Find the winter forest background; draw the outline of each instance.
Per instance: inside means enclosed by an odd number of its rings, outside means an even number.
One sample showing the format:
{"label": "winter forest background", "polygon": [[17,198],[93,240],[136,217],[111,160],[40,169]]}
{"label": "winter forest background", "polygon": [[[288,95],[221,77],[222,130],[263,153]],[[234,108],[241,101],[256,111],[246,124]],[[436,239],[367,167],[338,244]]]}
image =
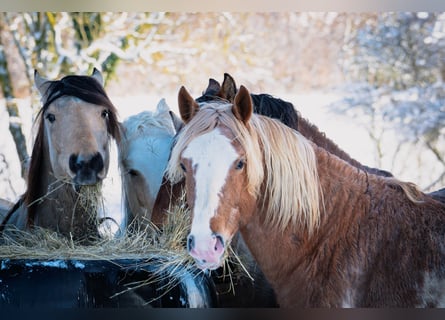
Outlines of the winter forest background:
{"label": "winter forest background", "polygon": [[177,110],[176,95],[180,86],[184,85],[197,97],[205,89],[210,77],[222,82],[224,72],[231,74],[239,85],[243,83],[252,93],[268,93],[292,102],[299,112],[354,158],[367,165],[390,171],[398,178],[418,184],[425,192],[445,187],[445,13],[402,12],[388,13],[292,12],[270,13],[165,13],[156,12],[134,13],[95,13],[40,12],[10,13],[1,12],[0,18],[0,197],[14,202],[24,190],[27,165],[33,141],[33,120],[40,106],[39,97],[33,85],[34,68],[49,79],[58,79],[67,74],[90,74],[94,66],[100,68],[106,79],[106,90],[119,111],[122,120],[127,116],[156,106],[157,101],[164,97],[173,110]]}

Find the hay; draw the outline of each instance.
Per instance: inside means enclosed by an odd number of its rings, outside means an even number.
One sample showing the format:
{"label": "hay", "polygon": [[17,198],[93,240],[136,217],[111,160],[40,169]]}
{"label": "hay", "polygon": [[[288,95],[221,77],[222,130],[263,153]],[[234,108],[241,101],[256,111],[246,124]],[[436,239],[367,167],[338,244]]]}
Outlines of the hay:
{"label": "hay", "polygon": [[[131,233],[127,232],[124,236],[114,238],[98,239],[91,244],[85,245],[46,229],[36,228],[31,232],[17,231],[11,236],[5,235],[0,244],[0,259],[31,259],[52,260],[56,259],[69,260],[105,260],[119,264],[118,260],[135,260],[133,267],[142,267],[155,264],[156,268],[152,275],[145,280],[137,283],[128,284],[128,289],[115,295],[122,294],[130,290],[162,281],[165,285],[165,292],[174,287],[186,273],[193,272],[198,275],[203,272],[197,270],[193,260],[186,250],[186,240],[190,226],[190,213],[186,206],[180,204],[171,208],[168,213],[166,222],[162,231],[151,224],[144,224],[145,228],[137,228],[133,226]],[[235,253],[230,247],[226,250],[223,276],[228,276],[233,291],[232,274],[240,272],[251,278],[239,257]]]}
{"label": "hay", "polygon": [[9,234],[5,234],[0,245],[0,258],[19,259],[96,259],[105,260],[128,259],[139,259],[149,257],[153,255],[178,256],[187,256],[184,248],[181,244],[187,233],[186,226],[188,218],[188,214],[178,206],[171,219],[180,223],[177,223],[168,227],[169,234],[165,234],[154,226],[149,226],[143,229],[132,228],[132,232],[120,237],[101,239],[97,239],[89,244],[85,245],[47,229],[35,227],[31,232],[27,231],[15,230]]}

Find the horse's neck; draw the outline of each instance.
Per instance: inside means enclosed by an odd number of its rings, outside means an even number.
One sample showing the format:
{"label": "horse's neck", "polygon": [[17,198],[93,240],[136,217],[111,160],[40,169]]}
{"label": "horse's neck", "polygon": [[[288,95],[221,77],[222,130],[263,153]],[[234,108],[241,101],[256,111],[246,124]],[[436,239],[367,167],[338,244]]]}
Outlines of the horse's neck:
{"label": "horse's neck", "polygon": [[298,131],[305,137],[313,142],[320,147],[321,147],[333,154],[344,160],[354,166],[358,167],[362,167],[362,164],[356,160],[350,157],[347,153],[342,150],[331,140],[323,133],[319,131],[319,129],[304,118],[300,118],[298,125]]}
{"label": "horse's neck", "polygon": [[[367,193],[370,181],[383,181],[384,178],[373,176],[370,177],[368,173],[360,167],[356,167],[347,161],[319,146],[314,146],[317,162],[317,169],[324,202],[323,203],[326,212],[335,212],[337,207],[343,203],[347,203],[351,206],[351,201],[361,201],[362,197]],[[349,199],[345,201],[345,195]]]}
{"label": "horse's neck", "polygon": [[[326,151],[322,148],[314,146],[316,155],[321,187],[323,194],[321,206],[321,223],[311,237],[306,229],[298,226],[288,229],[283,232],[273,230],[262,222],[264,215],[260,207],[256,208],[256,213],[250,221],[241,228],[241,232],[248,246],[266,277],[277,292],[286,292],[291,291],[301,303],[300,307],[311,305],[311,299],[317,295],[323,296],[321,292],[325,275],[322,270],[316,275],[307,273],[317,269],[317,265],[328,265],[331,258],[326,250],[330,250],[338,244],[328,243],[332,239],[344,239],[355,231],[348,228],[355,223],[356,219],[360,219],[360,213],[350,209],[357,205],[364,207],[369,205],[366,194],[367,188],[367,174]],[[330,274],[329,281],[342,283],[340,274]],[[336,305],[336,300],[320,302],[321,305]],[[286,306],[289,301],[278,295],[278,300]]]}
{"label": "horse's neck", "polygon": [[37,178],[39,182],[39,192],[33,190],[34,198],[28,199],[28,203],[24,203],[18,211],[18,215],[16,219],[19,228],[23,228],[23,222],[26,221],[25,225],[28,227],[28,222],[35,226],[50,229],[67,236],[77,239],[84,238],[86,234],[91,234],[96,231],[96,222],[92,217],[96,216],[95,211],[99,209],[99,200],[97,196],[102,185],[91,195],[79,197],[79,193],[74,189],[73,185],[55,179],[50,166],[48,157],[44,157],[41,169]]}
{"label": "horse's neck", "polygon": [[88,234],[95,234],[96,230],[96,222],[97,212],[101,207],[100,199],[98,199],[99,193],[93,192],[77,192],[72,185],[55,181],[48,189],[48,193],[36,211],[34,225],[54,230],[64,235],[72,237],[76,239],[84,238]]}
{"label": "horse's neck", "polygon": [[309,292],[303,286],[309,275],[306,274],[304,256],[299,246],[304,242],[304,236],[298,232],[294,234],[290,233],[273,232],[268,226],[263,223],[260,212],[261,212],[259,207],[256,214],[252,218],[249,223],[239,229],[241,234],[250,252],[268,281],[276,293],[277,300],[281,307],[287,307],[293,305],[287,305],[284,294],[282,294],[284,286],[289,286],[289,290],[294,290],[296,294],[301,296],[296,298],[301,301],[301,307],[306,305],[304,295]]}

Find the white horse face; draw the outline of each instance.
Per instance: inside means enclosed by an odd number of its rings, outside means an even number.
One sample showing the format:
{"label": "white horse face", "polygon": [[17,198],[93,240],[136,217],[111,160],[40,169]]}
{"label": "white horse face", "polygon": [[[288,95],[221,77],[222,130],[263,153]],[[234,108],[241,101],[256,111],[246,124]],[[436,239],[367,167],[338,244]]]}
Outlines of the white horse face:
{"label": "white horse face", "polygon": [[145,111],[130,117],[124,121],[123,125],[125,136],[122,141],[120,149],[120,164],[123,175],[124,190],[127,200],[128,208],[134,217],[143,218],[141,217],[150,218],[154,203],[161,184],[164,173],[170,153],[171,148],[177,129],[173,118],[168,107],[163,98],[158,105],[155,112]]}

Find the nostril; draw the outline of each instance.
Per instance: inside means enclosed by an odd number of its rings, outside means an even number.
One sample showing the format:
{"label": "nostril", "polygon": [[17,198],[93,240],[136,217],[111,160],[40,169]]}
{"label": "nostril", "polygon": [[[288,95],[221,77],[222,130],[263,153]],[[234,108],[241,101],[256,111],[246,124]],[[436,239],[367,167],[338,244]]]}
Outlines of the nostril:
{"label": "nostril", "polygon": [[72,154],[69,159],[69,167],[72,172],[76,174],[80,171],[90,171],[98,173],[103,170],[104,166],[103,158],[100,153],[97,153],[93,156],[84,156],[80,155]]}
{"label": "nostril", "polygon": [[78,163],[78,156],[74,154],[72,154],[69,159],[69,167],[70,169],[74,174],[75,172],[76,174],[80,167]]}
{"label": "nostril", "polygon": [[224,240],[222,236],[218,235],[215,236],[215,241],[214,250],[215,252],[220,253],[224,251]]}
{"label": "nostril", "polygon": [[194,235],[193,237],[193,235],[189,235],[187,241],[187,248],[188,252],[192,251],[195,245]]}
{"label": "nostril", "polygon": [[104,164],[103,159],[100,153],[97,153],[95,156],[94,155],[90,161],[90,167],[93,171],[98,172],[102,171],[103,167],[104,169]]}

